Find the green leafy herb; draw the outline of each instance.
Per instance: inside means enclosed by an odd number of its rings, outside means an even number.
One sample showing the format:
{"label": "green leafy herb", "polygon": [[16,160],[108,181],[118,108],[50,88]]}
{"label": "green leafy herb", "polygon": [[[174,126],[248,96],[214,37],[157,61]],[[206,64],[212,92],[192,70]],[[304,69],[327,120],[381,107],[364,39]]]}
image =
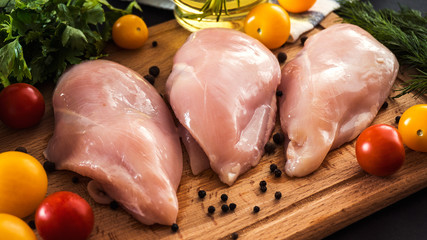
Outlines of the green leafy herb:
{"label": "green leafy herb", "polygon": [[25,82],[33,84],[49,81],[56,81],[68,66],[79,63],[88,59],[96,59],[103,56],[102,51],[107,43],[111,38],[111,28],[116,19],[125,14],[131,13],[134,8],[142,10],[135,1],[129,4],[128,8],[124,10],[113,7],[107,0],[0,0],[0,89],[14,82]]}
{"label": "green leafy herb", "polygon": [[413,79],[405,83],[405,87],[397,90],[401,92],[395,97],[399,97],[411,92],[418,94],[427,94],[427,18],[419,11],[414,10],[407,7],[400,6],[400,11],[396,11],[388,9],[384,9],[375,11],[371,3],[362,1],[352,0],[340,0],[341,7],[335,12],[345,21],[359,26],[367,31],[388,48],[395,54],[401,65],[405,65],[417,69],[420,74],[412,76]]}

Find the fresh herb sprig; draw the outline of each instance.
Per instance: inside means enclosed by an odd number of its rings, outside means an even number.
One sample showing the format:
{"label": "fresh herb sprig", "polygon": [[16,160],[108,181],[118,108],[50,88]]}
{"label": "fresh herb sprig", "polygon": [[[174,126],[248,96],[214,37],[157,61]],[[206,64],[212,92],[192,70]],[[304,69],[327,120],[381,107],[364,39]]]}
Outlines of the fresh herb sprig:
{"label": "fresh herb sprig", "polygon": [[363,1],[353,0],[340,0],[340,8],[335,12],[345,21],[359,26],[367,31],[388,48],[395,54],[400,64],[417,69],[420,75],[414,75],[412,79],[405,83],[404,87],[395,91],[401,91],[396,97],[402,96],[411,92],[418,94],[427,94],[427,18],[419,11],[411,9],[407,7],[400,6],[400,11],[396,11],[389,9],[383,9],[376,11],[373,7],[371,3]]}
{"label": "fresh herb sprig", "polygon": [[[220,21],[219,20],[222,14],[228,15],[227,2],[227,0],[206,0],[203,6],[197,11],[201,12],[197,14],[183,14],[186,18],[202,20],[204,18],[208,16],[216,16],[216,21]],[[240,0],[236,0],[238,6],[240,6]]]}
{"label": "fresh herb sprig", "polygon": [[47,81],[56,81],[68,66],[79,63],[88,59],[95,59],[103,56],[102,51],[107,43],[111,38],[111,28],[115,20],[124,14],[131,13],[134,8],[142,10],[135,1],[129,4],[127,9],[123,10],[114,7],[105,0],[0,0],[0,89],[14,82],[26,82],[32,85]]}

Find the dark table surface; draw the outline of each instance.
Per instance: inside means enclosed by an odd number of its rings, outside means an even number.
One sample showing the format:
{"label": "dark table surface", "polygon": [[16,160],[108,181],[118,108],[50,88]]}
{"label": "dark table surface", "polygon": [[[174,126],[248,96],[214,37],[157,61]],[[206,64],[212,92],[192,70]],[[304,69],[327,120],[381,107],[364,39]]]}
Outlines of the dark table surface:
{"label": "dark table surface", "polygon": [[[324,239],[333,240],[344,239],[349,240],[356,239],[371,240],[397,240],[404,239],[410,240],[427,239],[427,188],[411,195],[365,218],[360,220],[337,232]],[[407,6],[411,8],[419,10],[425,14],[427,11],[427,0],[371,0],[371,2],[376,9],[388,8],[398,10],[400,5]],[[137,14],[143,17],[148,26],[152,26],[174,18],[172,11],[157,8],[144,5],[141,5],[143,12]],[[128,3],[117,0],[110,0],[109,2],[117,7],[124,7]]]}

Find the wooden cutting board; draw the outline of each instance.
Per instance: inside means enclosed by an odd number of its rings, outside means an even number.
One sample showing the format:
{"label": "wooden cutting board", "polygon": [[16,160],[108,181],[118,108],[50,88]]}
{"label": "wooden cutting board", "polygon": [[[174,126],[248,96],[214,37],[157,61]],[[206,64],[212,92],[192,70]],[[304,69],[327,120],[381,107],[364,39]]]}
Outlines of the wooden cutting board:
{"label": "wooden cutting board", "polygon": [[[179,208],[177,223],[181,229],[174,234],[168,226],[155,225],[146,227],[121,209],[113,210],[108,206],[97,204],[87,194],[86,186],[89,179],[67,171],[57,171],[48,174],[48,194],[62,190],[76,192],[87,200],[93,208],[95,216],[95,226],[90,239],[109,239],[113,240],[140,239],[230,239],[231,232],[239,233],[239,239],[320,239],[427,186],[427,154],[406,149],[406,161],[402,169],[392,176],[382,178],[369,175],[361,170],[356,160],[353,141],[338,149],[330,152],[320,168],[312,174],[303,178],[290,178],[283,175],[278,179],[270,173],[269,167],[271,163],[275,163],[282,169],[284,165],[284,149],[280,145],[273,154],[264,156],[256,167],[239,177],[236,183],[230,187],[220,182],[217,176],[210,169],[197,176],[193,176],[187,162],[188,156],[184,149],[184,168],[181,183],[178,190]],[[121,50],[112,45],[106,50],[110,55],[106,58],[127,66],[143,75],[148,74],[149,66],[157,65],[161,71],[155,82],[155,87],[163,95],[165,82],[171,70],[173,57],[178,48],[182,45],[190,33],[179,26],[175,19],[149,28],[150,38],[141,49],[134,51]],[[43,151],[53,133],[54,123],[51,99],[53,88],[51,84],[42,87],[46,102],[46,113],[40,125],[31,129],[19,130],[11,130],[0,124],[0,152],[12,150],[20,146],[26,147],[29,153],[44,163]],[[412,94],[396,99],[388,99],[388,108],[381,110],[373,123],[383,123],[396,126],[395,117],[400,115],[413,104],[427,103],[426,95],[415,99]],[[288,59],[293,58],[302,47],[299,41],[274,51],[275,54],[282,51],[288,54]],[[229,196],[228,203],[234,202],[238,207],[232,212],[222,213],[220,209],[221,203],[220,196],[223,192]],[[332,13],[319,26],[305,35],[310,36],[339,21],[338,17]],[[266,181],[268,190],[264,193],[260,192],[259,183],[262,179]],[[199,200],[197,192],[202,189],[208,193],[204,200]],[[213,215],[206,214],[209,205],[215,206],[217,210]],[[277,201],[273,195],[277,191],[281,191],[283,198]],[[401,70],[398,83],[406,78],[406,71]],[[251,211],[256,204],[261,211],[255,214]],[[71,181],[76,175],[79,179],[78,184]],[[281,131],[277,120],[275,132]],[[152,41],[157,41],[158,47],[152,47]],[[35,216],[29,216],[25,220],[30,221]]]}

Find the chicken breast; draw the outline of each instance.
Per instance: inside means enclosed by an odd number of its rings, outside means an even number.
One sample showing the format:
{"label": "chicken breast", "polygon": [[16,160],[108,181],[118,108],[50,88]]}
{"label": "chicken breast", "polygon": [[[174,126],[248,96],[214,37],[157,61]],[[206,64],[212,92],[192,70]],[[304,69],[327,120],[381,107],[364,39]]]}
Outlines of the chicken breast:
{"label": "chicken breast", "polygon": [[[172,71],[166,83],[166,89],[169,100],[176,117],[179,121],[188,131],[194,139],[194,144],[198,144],[209,160],[210,166],[218,175],[221,181],[229,185],[233,184],[239,175],[258,164],[275,123],[276,105],[276,90],[280,80],[280,66],[274,54],[258,41],[236,30],[210,28],[193,33],[175,55]],[[201,160],[204,154],[198,154]]]}
{"label": "chicken breast", "polygon": [[395,56],[385,47],[364,30],[354,25],[346,24],[337,24],[318,33],[307,40],[303,49],[297,56],[283,67],[281,84],[278,89],[283,92],[283,97],[279,98],[281,127],[290,140],[286,149],[287,161],[285,167],[286,173],[290,176],[304,176],[313,172],[319,167],[329,151],[340,146],[345,143],[354,139],[372,122],[387,97],[396,78],[399,66]]}
{"label": "chicken breast", "polygon": [[176,220],[178,209],[178,203],[176,192],[182,175],[182,152],[178,134],[169,109],[163,100],[153,87],[138,74],[132,70],[119,64],[105,60],[94,60],[85,62],[75,66],[62,75],[53,95],[53,104],[55,119],[55,126],[54,133],[48,144],[45,154],[48,160],[54,162],[58,169],[70,170],[91,178],[97,182],[94,186],[100,186],[102,191],[122,205],[124,209],[145,225],[157,223],[171,226]]}

